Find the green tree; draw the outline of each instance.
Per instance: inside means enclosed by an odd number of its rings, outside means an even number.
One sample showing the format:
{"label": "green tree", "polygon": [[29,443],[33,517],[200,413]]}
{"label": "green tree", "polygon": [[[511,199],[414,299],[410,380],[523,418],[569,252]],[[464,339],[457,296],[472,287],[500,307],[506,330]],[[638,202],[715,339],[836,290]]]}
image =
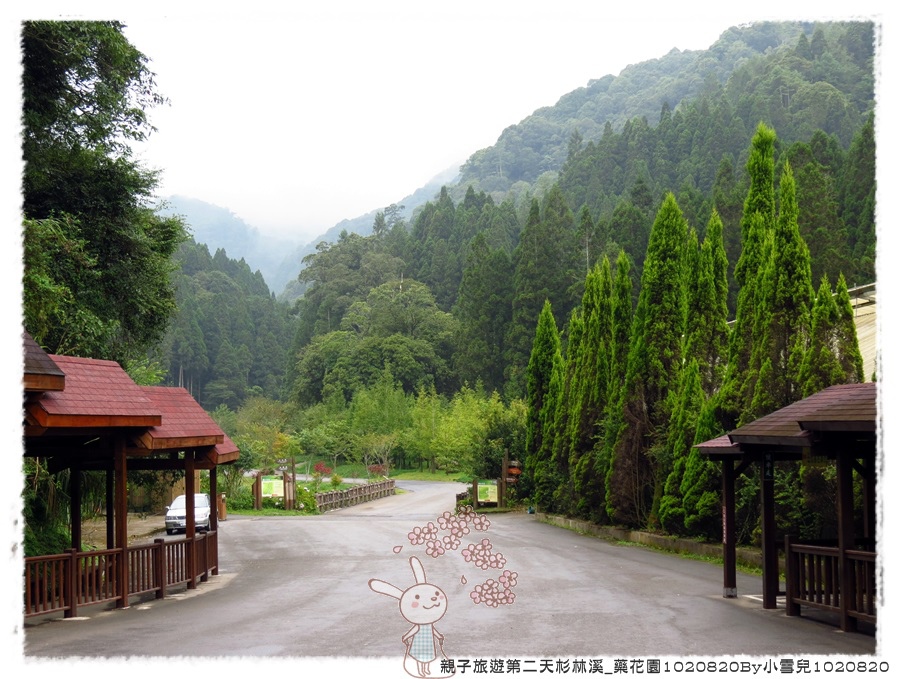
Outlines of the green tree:
{"label": "green tree", "polygon": [[607,509],[615,522],[640,527],[651,521],[654,498],[662,496],[656,486],[662,486],[668,474],[662,452],[665,442],[665,426],[671,414],[670,392],[674,391],[679,383],[682,359],[682,337],[685,329],[686,301],[684,290],[684,267],[688,228],[672,193],[666,196],[653,224],[642,276],[639,300],[634,319],[622,401],[624,426],[619,430],[607,478]]}
{"label": "green tree", "polygon": [[[139,358],[160,340],[175,309],[172,256],[184,236],[184,227],[178,218],[161,218],[148,206],[158,183],[158,173],[144,169],[132,156],[130,142],[144,140],[151,130],[145,110],[162,103],[145,57],[127,41],[118,22],[27,21],[22,26],[23,106],[23,206],[26,220],[54,220],[50,226],[24,229],[26,251],[56,251],[63,240],[74,246],[73,254],[43,262],[43,290],[57,288],[62,296],[53,316],[64,324],[40,322],[48,309],[28,309],[29,304],[42,302],[31,293],[25,300],[26,321],[38,320],[39,326],[31,331],[37,342],[53,353],[81,353],[125,362]],[[79,256],[91,266],[76,276],[70,266]]]}
{"label": "green tree", "polygon": [[753,394],[750,367],[754,343],[755,318],[759,303],[758,294],[760,271],[766,256],[765,246],[770,234],[774,231],[775,214],[774,167],[775,131],[760,123],[752,140],[747,166],[750,182],[741,222],[741,253],[736,265],[734,275],[739,288],[736,315],[729,342],[728,361],[721,396],[718,400],[719,414],[725,429],[733,428],[749,408]]}
{"label": "green tree", "polygon": [[750,411],[745,413],[745,422],[801,399],[800,366],[809,343],[810,319],[813,296],[809,251],[799,232],[795,185],[790,165],[786,163],[781,177],[780,188],[780,208],[768,256],[761,269],[762,278],[757,297],[757,306],[754,330],[754,347],[750,365],[751,373],[758,372],[754,387],[755,391]]}
{"label": "green tree", "polygon": [[665,446],[666,467],[672,469],[666,479],[658,509],[659,522],[663,529],[672,534],[680,534],[684,533],[685,513],[683,502],[682,485],[685,475],[687,463],[695,438],[697,421],[706,399],[702,385],[700,370],[697,360],[692,358],[682,375],[682,382],[669,426]]}
{"label": "green tree", "polygon": [[453,310],[454,316],[459,322],[453,363],[462,382],[473,386],[480,380],[486,390],[502,391],[504,383],[503,366],[506,336],[511,318],[512,300],[512,265],[509,256],[501,249],[490,249],[485,235],[482,231],[472,240],[456,304]]}
{"label": "green tree", "polygon": [[696,266],[687,268],[688,301],[687,326],[684,351],[685,360],[697,360],[703,391],[709,397],[719,389],[724,375],[729,333],[727,310],[728,283],[727,278],[728,265],[724,247],[722,223],[715,209],[707,226],[706,236],[696,258]]}
{"label": "green tree", "polygon": [[527,494],[533,492],[538,488],[538,483],[547,472],[549,443],[546,439],[549,434],[543,430],[549,412],[556,402],[551,402],[551,380],[561,358],[559,333],[550,302],[546,300],[537,323],[531,355],[527,369],[527,401],[528,411],[526,423],[525,461],[523,479]]}

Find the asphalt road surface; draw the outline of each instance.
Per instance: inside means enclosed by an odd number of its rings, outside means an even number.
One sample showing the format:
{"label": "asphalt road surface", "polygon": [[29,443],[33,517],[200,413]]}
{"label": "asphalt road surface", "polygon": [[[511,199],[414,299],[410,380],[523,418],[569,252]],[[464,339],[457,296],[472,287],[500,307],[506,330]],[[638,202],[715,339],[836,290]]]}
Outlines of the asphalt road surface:
{"label": "asphalt road surface", "polygon": [[[83,609],[85,618],[27,621],[24,632],[24,663],[33,670],[33,660],[49,658],[78,663],[86,659],[217,657],[226,669],[230,658],[289,659],[321,667],[366,667],[399,669],[404,647],[400,638],[412,626],[402,618],[397,600],[368,588],[370,578],[382,579],[404,590],[415,583],[408,558],[419,557],[429,580],[447,594],[446,614],[435,626],[444,636],[444,651],[453,660],[518,659],[587,659],[606,658],[605,673],[613,673],[612,658],[716,658],[746,656],[767,660],[839,655],[877,657],[875,635],[841,632],[833,625],[810,617],[786,618],[783,608],[765,611],[753,596],[761,593],[761,578],[738,573],[738,599],[723,599],[721,566],[632,546],[619,545],[548,525],[524,513],[484,514],[491,524],[461,537],[459,546],[435,557],[426,552],[427,544],[413,544],[407,535],[432,523],[439,539],[452,534],[437,521],[443,512],[452,511],[459,484],[402,482],[403,494],[313,517],[290,518],[229,516],[219,527],[220,574],[192,591],[177,591],[166,599],[135,602],[126,610]],[[505,570],[517,574],[505,583],[516,599],[493,607],[474,601],[471,593],[490,578],[497,584]],[[462,551],[487,539],[490,552],[472,550],[467,562]],[[492,554],[499,569],[477,566]]]}

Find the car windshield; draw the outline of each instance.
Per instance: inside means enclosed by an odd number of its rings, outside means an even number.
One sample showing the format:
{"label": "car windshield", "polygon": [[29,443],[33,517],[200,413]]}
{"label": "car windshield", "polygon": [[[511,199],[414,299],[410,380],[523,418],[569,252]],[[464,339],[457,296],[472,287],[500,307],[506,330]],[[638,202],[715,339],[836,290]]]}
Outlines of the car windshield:
{"label": "car windshield", "polygon": [[[209,502],[208,497],[204,494],[196,494],[194,506],[196,508],[209,507]],[[186,498],[183,494],[177,497],[176,497],[170,506],[170,509],[184,509],[186,506]]]}

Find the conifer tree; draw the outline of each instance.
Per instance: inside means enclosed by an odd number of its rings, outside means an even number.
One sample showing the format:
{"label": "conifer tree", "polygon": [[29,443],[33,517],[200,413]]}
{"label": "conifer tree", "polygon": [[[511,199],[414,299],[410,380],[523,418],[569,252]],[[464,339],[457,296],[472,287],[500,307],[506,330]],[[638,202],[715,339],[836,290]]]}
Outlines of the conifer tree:
{"label": "conifer tree", "polygon": [[809,251],[799,232],[795,185],[790,164],[786,163],[781,177],[780,188],[780,206],[768,259],[763,264],[757,298],[757,314],[754,328],[755,342],[751,362],[751,374],[758,372],[754,387],[754,395],[750,410],[744,413],[743,422],[750,421],[791,403],[801,398],[800,367],[809,343],[810,317],[813,295]]}
{"label": "conifer tree", "polygon": [[524,471],[525,491],[533,493],[535,502],[539,486],[541,494],[540,499],[546,500],[547,477],[550,462],[548,452],[550,448],[549,434],[543,430],[550,411],[555,412],[555,403],[551,386],[554,374],[560,370],[561,356],[559,333],[550,302],[546,300],[539,316],[531,354],[526,370],[527,384],[526,454]]}
{"label": "conifer tree", "polygon": [[705,403],[705,398],[698,361],[693,357],[683,373],[681,386],[669,426],[665,449],[665,455],[671,470],[666,479],[659,505],[658,513],[660,525],[670,534],[682,534],[684,527],[684,512],[681,487],[689,454],[694,443],[697,420]]}
{"label": "conifer tree", "polygon": [[593,476],[596,480],[589,484],[582,482],[582,496],[584,508],[594,520],[604,522],[610,519],[607,504],[610,496],[609,489],[610,467],[616,443],[624,425],[624,410],[623,403],[624,385],[633,319],[633,286],[630,257],[622,249],[617,258],[611,308],[611,339],[607,352],[609,378],[605,398],[606,403],[602,421],[598,427],[598,435],[592,453]]}
{"label": "conifer tree", "polygon": [[660,478],[659,456],[665,441],[665,427],[671,411],[670,392],[678,387],[682,360],[682,339],[685,324],[684,255],[689,228],[671,192],[665,198],[652,227],[641,282],[640,296],[635,314],[622,401],[624,424],[619,433],[608,473],[607,508],[616,522],[636,526],[646,525],[651,516],[652,503],[657,484],[662,485],[666,477]]}
{"label": "conifer tree", "polygon": [[597,475],[593,450],[602,424],[609,388],[609,352],[612,340],[612,276],[608,258],[604,256],[600,264],[596,265],[587,276],[581,310],[585,323],[576,358],[575,379],[571,391],[571,416],[569,421],[568,444],[570,483],[574,497],[574,511],[583,516],[589,516],[600,502],[603,477]]}
{"label": "conifer tree", "polygon": [[[717,464],[711,461],[696,448],[691,447],[685,461],[684,473],[680,483],[681,506],[685,531],[689,534],[712,539],[721,535],[721,509],[722,505],[720,487],[721,474]],[[701,410],[696,422],[694,438],[694,445],[710,440],[724,433],[715,416],[716,408],[714,401],[715,397],[707,402]]]}
{"label": "conifer tree", "polygon": [[835,349],[838,361],[842,370],[844,383],[860,383],[865,381],[865,376],[863,372],[863,361],[859,346],[854,315],[844,275],[840,273],[836,287],[836,302],[838,314],[837,327],[835,333]]}
{"label": "conifer tree", "polygon": [[760,268],[764,261],[767,237],[774,230],[775,214],[774,166],[774,152],[776,137],[774,130],[760,123],[752,140],[747,165],[750,184],[741,221],[741,254],[735,267],[734,277],[739,288],[735,321],[729,341],[728,362],[719,405],[719,415],[726,429],[733,428],[749,405],[753,393],[747,389],[754,338],[754,326],[757,307],[757,291]]}
{"label": "conifer tree", "polygon": [[558,326],[564,324],[575,305],[575,272],[579,270],[574,216],[566,203],[560,188],[556,185],[548,192],[541,210],[535,199],[532,203],[527,222],[514,255],[514,293],[512,305],[512,320],[507,342],[508,352],[508,380],[511,394],[521,393],[523,386],[519,373],[526,363],[535,320],[541,312],[541,306],[546,299],[552,303]]}
{"label": "conifer tree", "polygon": [[728,266],[723,239],[723,226],[718,214],[714,209],[709,221],[705,238],[699,252],[696,268],[688,269],[689,291],[687,325],[684,354],[687,360],[697,359],[703,390],[708,398],[720,388],[724,375],[729,333],[727,301],[728,289],[727,270]]}

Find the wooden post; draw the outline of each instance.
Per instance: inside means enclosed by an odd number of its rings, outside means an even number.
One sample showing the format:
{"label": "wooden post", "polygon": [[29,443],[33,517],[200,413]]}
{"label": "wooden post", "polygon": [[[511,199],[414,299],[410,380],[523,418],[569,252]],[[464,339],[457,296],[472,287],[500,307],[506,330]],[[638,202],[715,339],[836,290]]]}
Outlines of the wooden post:
{"label": "wooden post", "polygon": [[777,597],[779,586],[779,576],[777,547],[775,539],[774,476],[774,457],[772,453],[765,453],[761,461],[760,477],[761,489],[761,517],[762,539],[763,573],[763,609],[775,609],[777,605]]}
{"label": "wooden post", "polygon": [[114,531],[115,519],[115,506],[114,501],[115,495],[114,472],[114,468],[108,467],[106,470],[106,549],[113,549],[115,545],[115,535]]}
{"label": "wooden post", "polygon": [[168,570],[165,544],[165,540],[161,538],[156,538],[154,542],[156,548],[154,552],[154,565],[158,582],[156,584],[156,599],[163,599],[166,594],[168,575]]}
{"label": "wooden post", "polygon": [[792,540],[790,535],[785,535],[785,542],[786,591],[786,615],[791,616],[800,616],[800,604],[795,601],[799,594],[799,579],[803,576],[798,567],[799,564],[795,562],[795,556],[792,552]]}
{"label": "wooden post", "polygon": [[838,561],[840,589],[839,600],[841,629],[845,632],[857,630],[857,620],[848,614],[855,597],[855,583],[849,560],[846,555],[846,550],[853,549],[853,494],[852,459],[842,451],[837,455],[837,476],[838,546],[839,556]]}
{"label": "wooden post", "polygon": [[187,543],[186,548],[186,556],[188,575],[187,589],[195,589],[197,585],[196,572],[197,555],[196,550],[196,534],[194,496],[196,492],[195,483],[195,469],[193,452],[185,452],[184,458],[185,476],[186,518],[186,526],[185,530]]}
{"label": "wooden post", "polygon": [[116,577],[117,581],[117,593],[120,597],[116,602],[116,608],[128,608],[129,603],[128,576],[128,558],[127,551],[128,539],[127,516],[128,511],[127,500],[127,468],[124,437],[116,437],[114,444],[115,493],[115,548],[120,550],[117,559]]}
{"label": "wooden post", "polygon": [[77,587],[78,573],[78,564],[77,549],[68,550],[69,554],[68,567],[66,575],[65,582],[60,584],[63,588],[64,603],[67,607],[64,614],[64,618],[72,618],[77,617],[78,611],[78,591]]}
{"label": "wooden post", "polygon": [[505,508],[506,503],[507,480],[509,473],[509,458],[508,449],[504,449],[504,454],[501,473],[500,484],[498,491],[498,507]]}
{"label": "wooden post", "polygon": [[82,517],[81,506],[82,502],[81,489],[81,469],[77,462],[71,466],[69,483],[70,493],[71,540],[71,547],[76,550],[80,551],[82,547]]}
{"label": "wooden post", "polygon": [[209,485],[210,507],[210,511],[209,532],[217,530],[219,517],[218,516],[218,503],[217,482],[216,465],[213,465],[209,472]]}
{"label": "wooden post", "polygon": [[259,510],[262,508],[262,472],[258,472],[254,482],[253,488],[254,502],[254,509]]}
{"label": "wooden post", "polygon": [[473,499],[472,497],[473,505],[473,509],[477,510],[478,506],[478,478],[474,478],[472,484],[472,491]]}
{"label": "wooden post", "polygon": [[723,555],[723,598],[737,598],[736,579],[736,550],[735,527],[735,475],[734,460],[727,459],[722,461],[722,485]]}

